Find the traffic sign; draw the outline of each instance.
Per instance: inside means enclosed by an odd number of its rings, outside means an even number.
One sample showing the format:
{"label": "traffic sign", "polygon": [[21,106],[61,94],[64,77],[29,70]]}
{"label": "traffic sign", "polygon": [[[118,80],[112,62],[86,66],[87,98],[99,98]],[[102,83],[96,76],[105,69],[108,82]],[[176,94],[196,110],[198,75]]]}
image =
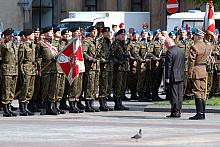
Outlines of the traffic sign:
{"label": "traffic sign", "polygon": [[179,2],[176,0],[167,0],[167,12],[172,14],[177,12],[179,8]]}

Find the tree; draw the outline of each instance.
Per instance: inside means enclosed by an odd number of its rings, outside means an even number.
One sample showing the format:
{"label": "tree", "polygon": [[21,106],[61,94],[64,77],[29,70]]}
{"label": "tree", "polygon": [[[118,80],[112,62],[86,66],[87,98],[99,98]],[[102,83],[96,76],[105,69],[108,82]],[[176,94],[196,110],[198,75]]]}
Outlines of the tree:
{"label": "tree", "polygon": [[[195,2],[197,4],[201,5],[200,6],[207,3],[209,0],[190,0],[188,1]],[[219,9],[220,7],[220,1],[218,0],[213,0],[213,3],[216,10],[216,8]]]}

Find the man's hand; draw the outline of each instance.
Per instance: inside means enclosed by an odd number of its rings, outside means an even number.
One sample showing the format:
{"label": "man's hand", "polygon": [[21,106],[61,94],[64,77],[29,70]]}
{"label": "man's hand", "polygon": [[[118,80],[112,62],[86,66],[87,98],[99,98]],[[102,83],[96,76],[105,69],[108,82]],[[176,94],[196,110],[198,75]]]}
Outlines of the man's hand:
{"label": "man's hand", "polygon": [[165,81],[168,85],[170,82],[170,80],[169,79],[165,79]]}

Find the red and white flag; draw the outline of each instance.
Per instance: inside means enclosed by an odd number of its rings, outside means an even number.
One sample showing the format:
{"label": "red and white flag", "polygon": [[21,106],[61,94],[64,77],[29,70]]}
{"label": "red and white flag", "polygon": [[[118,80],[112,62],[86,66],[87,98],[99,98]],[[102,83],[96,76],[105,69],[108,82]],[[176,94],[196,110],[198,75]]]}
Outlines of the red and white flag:
{"label": "red and white flag", "polygon": [[204,25],[205,29],[205,30],[207,33],[212,35],[215,36],[215,24],[214,11],[214,7],[212,2],[211,1],[211,0],[206,4],[206,9],[204,21],[205,27]]}
{"label": "red and white flag", "polygon": [[79,73],[85,72],[84,58],[83,57],[81,41],[80,39],[76,39],[72,41],[71,42],[71,43],[66,46],[57,56],[57,61],[60,65],[68,80],[70,84],[71,85],[75,77],[78,76]]}

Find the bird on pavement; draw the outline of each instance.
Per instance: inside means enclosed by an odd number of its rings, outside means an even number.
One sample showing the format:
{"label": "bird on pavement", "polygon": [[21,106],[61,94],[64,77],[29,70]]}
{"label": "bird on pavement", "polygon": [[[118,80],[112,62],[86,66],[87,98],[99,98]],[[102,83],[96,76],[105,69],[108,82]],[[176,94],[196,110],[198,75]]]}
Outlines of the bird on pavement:
{"label": "bird on pavement", "polygon": [[140,128],[138,134],[136,134],[132,137],[130,138],[132,139],[136,139],[137,142],[140,141],[143,135],[142,134],[142,130]]}

